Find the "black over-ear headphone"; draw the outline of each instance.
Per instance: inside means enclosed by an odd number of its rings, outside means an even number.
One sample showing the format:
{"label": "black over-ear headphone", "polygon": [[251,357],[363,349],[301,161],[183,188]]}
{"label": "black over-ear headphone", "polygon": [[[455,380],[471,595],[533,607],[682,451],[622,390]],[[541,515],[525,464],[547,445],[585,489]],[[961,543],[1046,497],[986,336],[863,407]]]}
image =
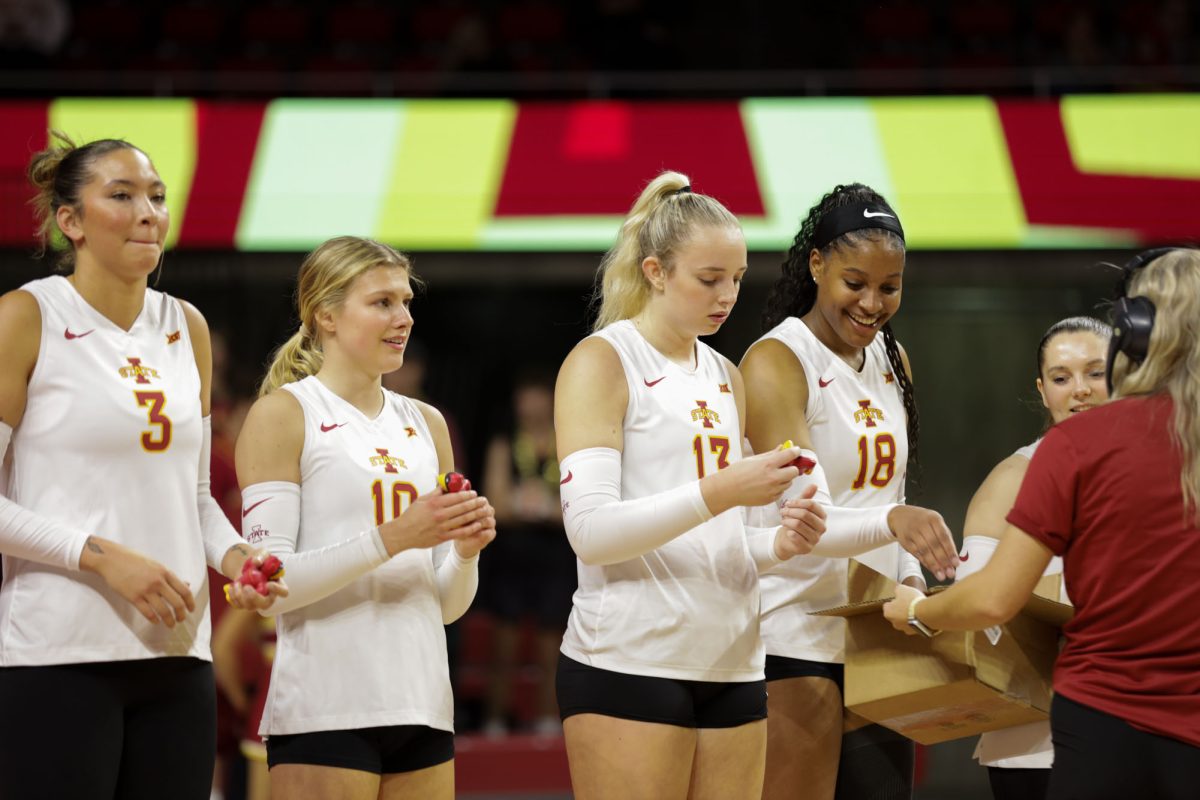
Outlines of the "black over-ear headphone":
{"label": "black over-ear headphone", "polygon": [[1156,310],[1153,302],[1143,296],[1127,297],[1128,286],[1134,274],[1151,262],[1177,248],[1160,247],[1144,251],[1133,257],[1122,269],[1122,275],[1112,310],[1113,331],[1106,364],[1106,379],[1109,393],[1112,393],[1112,372],[1116,354],[1121,353],[1139,366],[1147,356]]}

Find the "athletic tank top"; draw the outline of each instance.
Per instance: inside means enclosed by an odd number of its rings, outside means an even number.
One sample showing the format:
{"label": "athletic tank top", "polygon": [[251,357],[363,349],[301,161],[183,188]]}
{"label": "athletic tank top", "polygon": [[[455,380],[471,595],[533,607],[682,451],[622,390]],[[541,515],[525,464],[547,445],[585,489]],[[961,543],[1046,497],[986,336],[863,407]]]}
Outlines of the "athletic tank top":
{"label": "athletic tank top", "polygon": [[[578,586],[562,648],[567,657],[596,667],[624,673],[677,679],[727,682],[763,679],[764,656],[758,633],[758,582],[747,544],[740,508],[734,508],[708,520],[649,553],[622,563],[604,566],[578,565]],[[635,499],[674,489],[742,458],[740,423],[725,361],[707,345],[696,342],[696,366],[689,370],[670,361],[650,345],[627,319],[595,333],[615,348],[624,370],[630,398],[624,418],[621,499]]]}
{"label": "athletic tank top", "polygon": [[[269,694],[260,731],[262,735],[414,724],[453,731],[453,714],[445,635],[435,577],[435,552],[429,548],[404,551],[324,599],[276,616],[278,638]],[[340,542],[401,515],[415,498],[434,490],[439,466],[435,445],[420,409],[408,398],[384,390],[383,410],[372,420],[311,376],[281,388],[298,399],[304,414],[304,443],[301,455],[301,505],[297,552],[314,550]]]}
{"label": "athletic tank top", "polygon": [[10,471],[5,495],[18,504],[47,518],[123,544],[163,564],[189,586],[198,607],[172,629],[148,622],[134,606],[109,588],[100,576],[5,556],[0,591],[0,666],[132,660],[163,656],[192,656],[211,661],[207,574],[197,506],[197,483],[202,433],[199,376],[181,304],[165,294],[147,288],[142,310],[127,332],[90,306],[64,276],[53,276],[21,287],[36,298],[41,312],[41,339],[37,362],[28,383],[28,400],[24,415],[12,438]]}
{"label": "athletic tank top", "polygon": [[[858,508],[903,502],[908,450],[906,419],[899,382],[885,352],[882,336],[877,336],[866,349],[862,370],[856,371],[824,345],[799,318],[789,317],[761,338],[779,340],[794,353],[805,371],[809,398],[804,412],[814,449],[827,478],[833,505]],[[768,654],[824,662],[843,662],[845,626],[843,619],[811,616],[807,612],[840,605],[847,601],[847,559],[803,556],[786,561],[761,576],[763,640]],[[856,558],[885,575],[898,576],[900,548],[893,542]],[[761,519],[777,523],[777,509],[771,505]]]}

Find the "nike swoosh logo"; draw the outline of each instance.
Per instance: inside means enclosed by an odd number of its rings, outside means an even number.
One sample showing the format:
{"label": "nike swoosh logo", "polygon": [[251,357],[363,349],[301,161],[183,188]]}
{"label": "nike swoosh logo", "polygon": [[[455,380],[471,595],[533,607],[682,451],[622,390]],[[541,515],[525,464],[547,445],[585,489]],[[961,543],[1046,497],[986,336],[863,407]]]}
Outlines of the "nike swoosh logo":
{"label": "nike swoosh logo", "polygon": [[836,379],[834,378],[828,379],[830,380],[819,379],[818,382],[820,388],[825,388]]}
{"label": "nike swoosh logo", "polygon": [[271,499],[273,499],[269,497],[262,500],[258,501],[243,509],[242,514],[243,519],[255,508]]}
{"label": "nike swoosh logo", "polygon": [[348,423],[332,424],[327,425],[323,423],[320,426],[320,430],[323,432],[328,432],[343,426]]}
{"label": "nike swoosh logo", "polygon": [[85,337],[94,331],[94,329],[86,331],[87,332],[77,334],[72,332],[68,328],[64,330],[64,335],[67,340],[72,340]]}
{"label": "nike swoosh logo", "polygon": [[969,559],[969,553],[958,556],[963,563]]}
{"label": "nike swoosh logo", "polygon": [[647,387],[653,387],[658,383],[665,379],[665,375],[653,381],[643,378],[644,382]]}
{"label": "nike swoosh logo", "polygon": [[864,209],[863,214],[864,218],[885,217],[895,219],[894,215],[881,212],[873,212]]}
{"label": "nike swoosh logo", "polygon": [[563,485],[570,481],[573,477],[573,472],[569,471],[566,477],[560,480],[560,485]]}

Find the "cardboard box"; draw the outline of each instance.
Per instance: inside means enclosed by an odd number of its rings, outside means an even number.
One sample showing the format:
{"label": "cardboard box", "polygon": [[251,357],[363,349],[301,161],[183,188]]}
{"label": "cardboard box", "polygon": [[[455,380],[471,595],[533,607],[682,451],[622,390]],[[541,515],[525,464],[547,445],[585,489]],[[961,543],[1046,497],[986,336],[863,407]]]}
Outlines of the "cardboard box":
{"label": "cardboard box", "polygon": [[845,681],[846,709],[926,745],[1047,719],[1052,695],[1052,669],[1058,653],[1060,628],[1074,614],[1072,606],[1058,601],[1061,576],[1045,576],[1022,611],[1012,621],[985,632],[943,632],[936,637],[910,636],[895,630],[882,614],[881,606],[894,595],[894,580],[852,560],[849,576],[849,604],[813,614],[847,618]]}

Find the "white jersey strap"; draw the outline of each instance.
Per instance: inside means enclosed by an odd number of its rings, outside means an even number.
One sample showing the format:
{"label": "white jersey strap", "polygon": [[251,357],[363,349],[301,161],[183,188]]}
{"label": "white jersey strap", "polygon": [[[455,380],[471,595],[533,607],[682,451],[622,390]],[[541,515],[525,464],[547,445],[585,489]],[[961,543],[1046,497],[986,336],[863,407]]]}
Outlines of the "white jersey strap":
{"label": "white jersey strap", "polygon": [[650,552],[712,518],[712,514],[703,500],[698,481],[693,481],[663,492],[632,500],[621,500],[621,453],[615,449],[598,447],[576,451],[562,460],[559,472],[565,476],[560,486],[565,528],[572,546],[581,561],[589,565],[609,565],[633,559]]}

